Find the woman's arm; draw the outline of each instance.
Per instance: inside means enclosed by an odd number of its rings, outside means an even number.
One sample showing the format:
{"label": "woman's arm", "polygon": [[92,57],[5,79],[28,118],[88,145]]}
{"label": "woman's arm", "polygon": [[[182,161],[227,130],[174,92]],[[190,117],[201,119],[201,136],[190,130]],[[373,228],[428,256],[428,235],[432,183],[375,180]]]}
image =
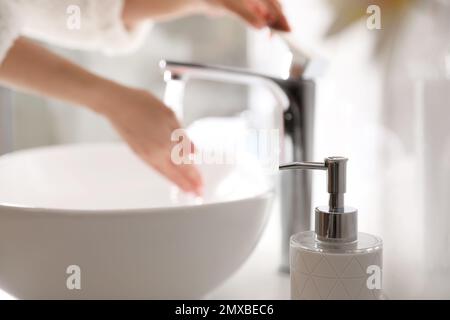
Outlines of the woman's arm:
{"label": "woman's arm", "polygon": [[114,85],[106,80],[102,79],[74,64],[52,53],[40,46],[24,38],[18,38],[0,66],[0,82],[16,88],[40,95],[53,97],[73,103],[81,105],[93,106],[97,105],[102,96],[102,92],[104,85]]}
{"label": "woman's arm", "polygon": [[267,26],[284,31],[290,31],[290,27],[280,5],[279,0],[163,0],[126,0],[124,5],[123,16],[124,23],[128,26],[132,27],[143,20],[150,19],[158,20],[176,17],[177,16],[195,13],[213,13],[223,11],[229,12],[237,15],[256,28],[262,28]]}
{"label": "woman's arm", "polygon": [[156,20],[163,20],[200,12],[204,8],[205,0],[166,0],[162,1],[158,0],[125,0],[123,12],[123,20],[128,25],[132,25],[141,21],[149,19]]}
{"label": "woman's arm", "polygon": [[0,66],[0,83],[40,95],[56,98],[76,104],[86,106],[92,110],[106,116],[124,139],[141,158],[185,191],[199,193],[202,185],[200,176],[196,168],[188,165],[175,165],[171,160],[170,155],[174,144],[171,140],[172,131],[181,128],[172,111],[165,107],[163,103],[146,91],[129,88],[97,76],[35,44],[23,38],[18,38]]}

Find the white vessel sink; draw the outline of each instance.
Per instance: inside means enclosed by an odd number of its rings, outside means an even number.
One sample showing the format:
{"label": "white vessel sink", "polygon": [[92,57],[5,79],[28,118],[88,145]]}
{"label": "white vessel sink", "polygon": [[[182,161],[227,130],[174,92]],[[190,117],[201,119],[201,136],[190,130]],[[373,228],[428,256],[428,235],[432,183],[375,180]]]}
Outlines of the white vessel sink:
{"label": "white vessel sink", "polygon": [[[256,244],[266,222],[272,195],[271,188],[255,164],[232,166],[205,165],[200,167],[204,175],[206,192],[202,201],[183,195],[174,187],[135,157],[126,146],[119,144],[100,144],[52,147],[14,153],[0,158],[0,288],[17,298],[93,299],[98,298],[201,298],[228,278],[247,258]],[[72,265],[80,266],[81,289],[69,290],[66,283],[69,276],[66,269]]]}

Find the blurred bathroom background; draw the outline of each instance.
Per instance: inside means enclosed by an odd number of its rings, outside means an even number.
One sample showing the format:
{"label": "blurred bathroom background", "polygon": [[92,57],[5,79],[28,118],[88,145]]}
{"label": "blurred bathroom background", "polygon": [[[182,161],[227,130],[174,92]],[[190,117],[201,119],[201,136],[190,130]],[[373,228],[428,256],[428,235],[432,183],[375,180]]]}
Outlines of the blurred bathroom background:
{"label": "blurred bathroom background", "polygon": [[[342,18],[335,6],[324,0],[284,0],[284,5],[299,44],[308,51],[328,61],[327,71],[317,80],[316,128],[315,161],[331,155],[344,155],[350,158],[347,203],[360,209],[360,230],[382,236],[385,243],[384,284],[388,297],[450,297],[450,125],[450,2],[445,0],[411,1],[411,6],[392,23],[381,12],[383,30],[368,30],[365,17],[332,37],[325,36],[332,22]],[[208,18],[195,16],[154,26],[144,46],[131,56],[108,57],[98,53],[51,49],[102,75],[129,85],[148,89],[162,98],[165,86],[158,64],[159,60],[166,59],[241,67],[275,75],[284,75],[286,65],[286,47],[267,32],[250,30],[237,20],[228,18]],[[0,128],[5,128],[7,119],[13,118],[12,145],[5,129],[0,135],[1,152],[57,144],[120,140],[105,119],[82,108],[77,108],[58,101],[1,90]],[[248,108],[267,110],[275,103],[265,91],[260,89],[196,81],[189,83],[185,103],[185,124],[205,116],[232,116]],[[326,204],[324,179],[319,175],[314,180],[314,204]],[[387,34],[395,35],[384,40],[383,49],[379,48],[379,39]],[[355,0],[338,0],[351,8]]]}

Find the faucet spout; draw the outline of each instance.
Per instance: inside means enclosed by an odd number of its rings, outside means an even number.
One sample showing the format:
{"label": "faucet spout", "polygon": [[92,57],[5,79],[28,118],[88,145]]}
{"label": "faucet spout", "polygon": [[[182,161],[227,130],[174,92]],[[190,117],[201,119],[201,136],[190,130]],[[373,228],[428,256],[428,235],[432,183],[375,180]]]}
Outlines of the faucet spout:
{"label": "faucet spout", "polygon": [[259,85],[267,87],[271,91],[280,107],[284,110],[289,109],[289,99],[284,88],[288,80],[269,76],[235,68],[219,66],[215,66],[191,63],[186,63],[163,60],[160,63],[160,67],[164,72],[164,78],[166,82],[172,80],[181,80],[186,82],[190,79],[205,80],[246,85]]}

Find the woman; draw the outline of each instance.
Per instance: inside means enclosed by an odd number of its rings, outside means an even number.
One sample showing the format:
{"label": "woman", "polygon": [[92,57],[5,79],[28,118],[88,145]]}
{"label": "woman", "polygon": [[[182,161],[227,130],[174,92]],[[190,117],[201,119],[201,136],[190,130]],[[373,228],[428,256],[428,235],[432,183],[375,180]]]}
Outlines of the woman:
{"label": "woman", "polygon": [[189,14],[225,12],[239,16],[255,28],[271,27],[286,31],[290,29],[278,0],[22,0],[0,0],[0,83],[37,94],[64,100],[77,105],[82,105],[106,117],[129,145],[143,160],[180,187],[185,192],[201,193],[202,181],[197,169],[191,165],[175,165],[170,158],[173,143],[170,139],[171,133],[180,126],[172,111],[154,96],[148,92],[124,86],[100,77],[54,54],[23,36],[31,37],[74,48],[109,51],[113,53],[130,51],[136,47],[148,28],[149,20],[157,21]]}

